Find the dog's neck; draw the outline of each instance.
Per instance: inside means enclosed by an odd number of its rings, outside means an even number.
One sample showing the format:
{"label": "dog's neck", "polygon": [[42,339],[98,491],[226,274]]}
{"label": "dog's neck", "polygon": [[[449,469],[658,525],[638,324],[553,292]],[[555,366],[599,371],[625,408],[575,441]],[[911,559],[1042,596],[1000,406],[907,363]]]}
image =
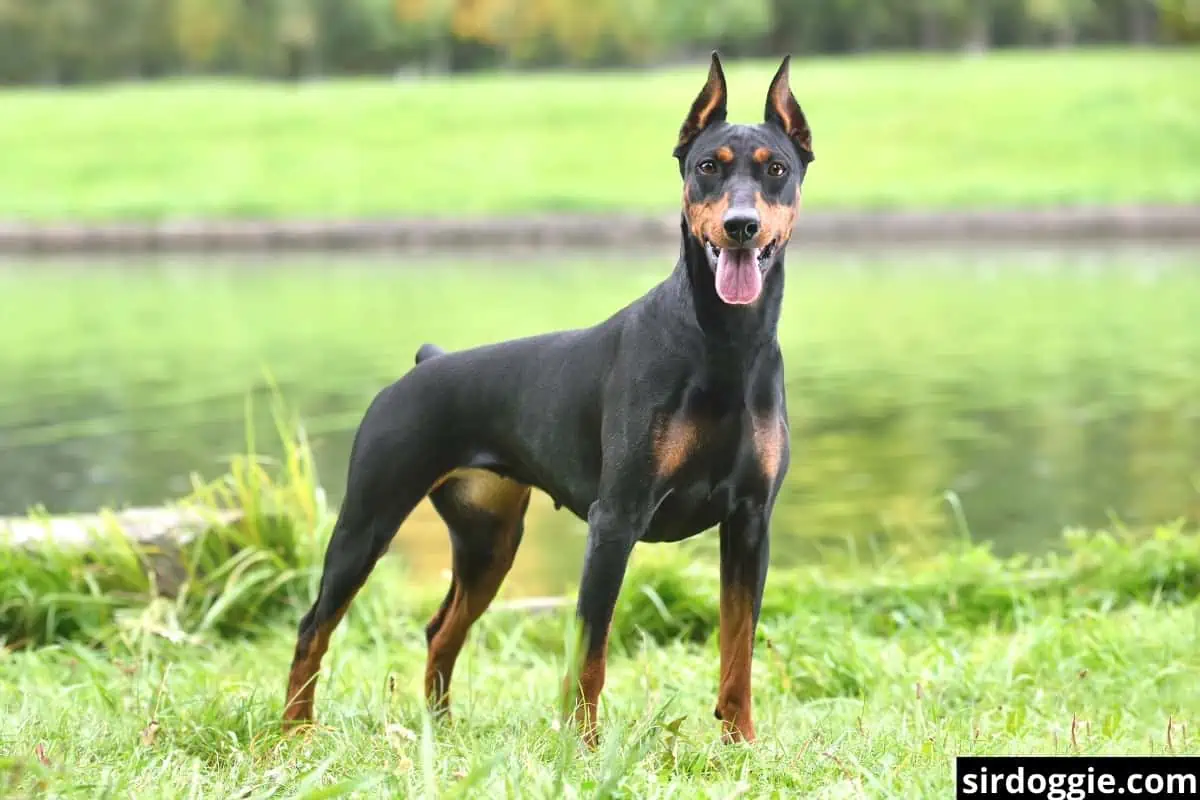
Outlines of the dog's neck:
{"label": "dog's neck", "polygon": [[681,220],[682,238],[679,259],[668,281],[681,304],[684,317],[695,325],[703,336],[706,350],[715,358],[725,361],[741,362],[749,366],[763,350],[775,345],[784,289],[784,266],[785,248],[781,248],[765,276],[761,294],[754,303],[746,305],[730,305],[721,300],[716,291],[715,276],[702,243],[691,234],[685,221]]}

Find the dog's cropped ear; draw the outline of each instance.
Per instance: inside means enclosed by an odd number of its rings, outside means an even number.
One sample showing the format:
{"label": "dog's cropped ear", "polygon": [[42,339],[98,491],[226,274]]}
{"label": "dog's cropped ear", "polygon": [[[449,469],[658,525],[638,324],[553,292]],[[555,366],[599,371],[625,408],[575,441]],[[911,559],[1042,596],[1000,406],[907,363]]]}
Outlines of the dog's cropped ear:
{"label": "dog's cropped ear", "polygon": [[789,75],[790,56],[785,56],[770,85],[765,108],[765,122],[780,127],[796,147],[803,161],[807,164],[813,160],[811,131],[804,115],[790,88]]}
{"label": "dog's cropped ear", "polygon": [[681,161],[689,146],[699,133],[710,125],[724,121],[727,114],[727,96],[726,83],[718,54],[714,49],[706,83],[696,98],[686,119],[680,129],[678,141],[672,154]]}

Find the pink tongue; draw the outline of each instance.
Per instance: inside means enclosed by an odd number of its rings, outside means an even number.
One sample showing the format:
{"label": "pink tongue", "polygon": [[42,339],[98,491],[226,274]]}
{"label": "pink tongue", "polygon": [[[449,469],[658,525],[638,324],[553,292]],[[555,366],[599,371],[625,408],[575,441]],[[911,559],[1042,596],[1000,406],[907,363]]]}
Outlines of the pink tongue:
{"label": "pink tongue", "polygon": [[755,249],[746,249],[738,250],[722,249],[719,254],[716,271],[716,289],[720,298],[727,304],[752,304],[758,297],[762,288],[762,278],[758,268]]}

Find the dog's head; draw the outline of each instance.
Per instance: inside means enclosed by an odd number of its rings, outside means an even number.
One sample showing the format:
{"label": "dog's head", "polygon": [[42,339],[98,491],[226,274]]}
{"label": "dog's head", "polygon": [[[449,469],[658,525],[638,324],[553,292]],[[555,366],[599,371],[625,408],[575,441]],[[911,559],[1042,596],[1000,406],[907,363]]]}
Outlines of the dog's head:
{"label": "dog's head", "polygon": [[742,305],[756,302],[762,290],[763,280],[790,237],[799,206],[801,186],[808,166],[813,160],[811,132],[804,115],[789,86],[789,57],[785,58],[768,88],[764,121],[756,126],[726,123],[726,82],[718,55],[714,51],[708,78],[681,128],[675,152],[684,182],[683,211],[693,244],[703,252],[713,273],[717,295],[727,304]]}

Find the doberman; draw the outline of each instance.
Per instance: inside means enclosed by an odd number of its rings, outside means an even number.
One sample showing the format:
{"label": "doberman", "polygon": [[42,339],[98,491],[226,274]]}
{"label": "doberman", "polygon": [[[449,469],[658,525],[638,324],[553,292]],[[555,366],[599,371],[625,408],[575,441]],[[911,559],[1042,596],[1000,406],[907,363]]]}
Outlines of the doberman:
{"label": "doberman", "polygon": [[706,83],[690,109],[673,152],[684,183],[680,254],[672,273],[649,292],[595,327],[552,333],[451,352],[427,344],[418,349],[415,368],[379,393],[366,411],[352,446],[345,497],[324,560],[318,598],[302,619],[287,690],[285,721],[292,726],[312,719],[316,676],[332,632],[405,518],[426,495],[449,528],[453,568],[450,589],[426,629],[428,656],[424,679],[426,700],[435,711],[447,711],[452,671],[469,629],[491,603],[514,560],[533,486],[588,523],[587,544],[576,611],[583,633],[577,684],[563,686],[586,744],[596,744],[598,699],[604,682],[609,626],[634,543],[679,541],[719,525],[720,579],[720,678],[715,710],[725,741],[755,740],[751,709],[751,656],[768,564],[768,530],[774,502],[790,461],[783,365],[777,334],[784,284],[784,255],[799,207],[801,185],[813,156],[810,129],[789,85],[789,58],[784,59],[768,88],[764,124],[746,125],[726,123],[726,81],[715,51]]}

